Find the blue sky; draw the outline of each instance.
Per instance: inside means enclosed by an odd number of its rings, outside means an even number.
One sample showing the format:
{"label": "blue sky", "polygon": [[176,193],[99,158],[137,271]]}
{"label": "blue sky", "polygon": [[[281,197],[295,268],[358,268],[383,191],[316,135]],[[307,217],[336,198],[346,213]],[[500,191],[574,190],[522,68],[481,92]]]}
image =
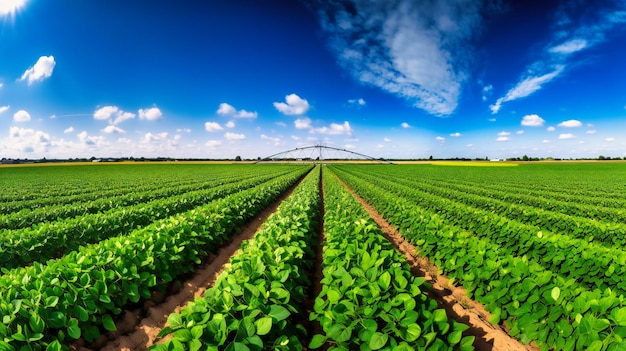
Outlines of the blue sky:
{"label": "blue sky", "polygon": [[298,147],[322,144],[384,158],[465,157],[497,158],[529,156],[570,158],[626,155],[626,1],[485,1],[463,0],[427,1],[272,1],[61,0],[1,0],[0,5],[0,158],[148,157],[257,158]]}

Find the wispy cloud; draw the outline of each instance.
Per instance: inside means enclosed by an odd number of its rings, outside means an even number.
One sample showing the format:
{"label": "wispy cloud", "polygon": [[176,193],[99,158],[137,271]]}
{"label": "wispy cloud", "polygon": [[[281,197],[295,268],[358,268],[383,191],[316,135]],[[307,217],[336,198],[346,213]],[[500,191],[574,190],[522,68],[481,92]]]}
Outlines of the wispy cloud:
{"label": "wispy cloud", "polygon": [[360,99],[350,99],[348,100],[348,104],[357,106],[361,106],[361,107],[366,105],[366,101],[362,98],[358,98]]}
{"label": "wispy cloud", "polygon": [[544,84],[549,82],[559,75],[563,71],[564,67],[563,65],[558,65],[553,68],[553,71],[538,76],[531,74],[526,76],[511,89],[507,93],[504,97],[499,98],[490,108],[491,112],[495,114],[498,113],[503,103],[526,97],[541,89]]}
{"label": "wispy cloud", "polygon": [[1,114],[7,111],[8,109],[9,111],[10,106],[8,105],[4,106],[0,106],[0,114]]}
{"label": "wispy cloud", "polygon": [[[528,66],[518,81],[504,96],[499,98],[489,107],[492,113],[498,113],[503,103],[526,97],[538,91],[546,84],[555,79],[568,69],[577,53],[581,52],[607,40],[607,34],[617,26],[626,23],[626,6],[617,2],[615,7],[609,9],[606,5],[590,7],[584,2],[564,2],[556,13],[553,34],[537,59]],[[580,7],[585,6],[584,12]]]}
{"label": "wispy cloud", "polygon": [[227,140],[233,141],[237,140],[241,140],[245,139],[245,135],[244,134],[240,134],[227,132],[227,133],[224,134],[224,138]]}
{"label": "wispy cloud", "polygon": [[560,134],[558,138],[559,139],[571,139],[575,138],[575,135],[574,135],[570,133],[563,133],[565,134]]}
{"label": "wispy cloud", "polygon": [[337,2],[317,1],[322,28],[330,35],[330,45],[338,57],[340,64],[362,83],[375,86],[387,92],[403,98],[432,115],[443,116],[452,114],[457,107],[462,85],[467,77],[466,59],[470,55],[469,40],[480,26],[482,1],[462,0],[449,0],[432,2],[401,0],[397,1],[364,2],[359,1]]}
{"label": "wispy cloud", "polygon": [[406,122],[402,122],[401,125],[401,127],[407,129],[412,127]]}
{"label": "wispy cloud", "polygon": [[94,119],[101,120],[109,120],[109,124],[116,125],[126,120],[135,118],[136,115],[133,113],[122,111],[119,107],[115,106],[104,106],[95,111],[93,115]]}

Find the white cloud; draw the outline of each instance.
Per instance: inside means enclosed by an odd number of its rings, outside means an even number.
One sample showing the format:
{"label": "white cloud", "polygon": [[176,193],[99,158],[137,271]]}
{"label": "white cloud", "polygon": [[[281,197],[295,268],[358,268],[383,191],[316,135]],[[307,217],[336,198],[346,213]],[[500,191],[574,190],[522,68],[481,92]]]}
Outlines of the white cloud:
{"label": "white cloud", "polygon": [[77,136],[80,141],[85,145],[90,146],[96,146],[104,144],[105,140],[102,136],[89,136],[87,132],[88,131],[81,131]]}
{"label": "white cloud", "polygon": [[504,131],[503,131],[501,132],[500,133],[499,131],[498,136],[508,136],[512,133]]}
{"label": "white cloud", "polygon": [[604,140],[607,142],[611,142],[615,141],[615,138],[613,137],[609,137]]}
{"label": "white cloud", "polygon": [[442,142],[446,140],[445,138],[441,136],[437,136],[435,139],[438,141],[441,141]]}
{"label": "white cloud", "polygon": [[24,122],[32,120],[30,115],[27,111],[23,110],[19,110],[14,114],[13,119],[16,122]]}
{"label": "white cloud", "polygon": [[107,120],[108,118],[110,124],[116,125],[124,121],[135,118],[136,115],[134,113],[126,112],[120,109],[116,106],[105,106],[95,111],[93,115],[94,119],[101,120]]}
{"label": "white cloud", "polygon": [[582,123],[580,121],[576,120],[569,120],[562,122],[557,125],[559,127],[572,128],[581,127],[582,125]]}
{"label": "white cloud", "polygon": [[487,120],[490,122],[496,122],[496,118],[491,118]]}
{"label": "white cloud", "polygon": [[251,112],[244,110],[238,110],[230,104],[226,103],[221,103],[216,113],[223,116],[229,116],[235,118],[246,118],[250,119],[258,117],[258,112]]}
{"label": "white cloud", "polygon": [[217,140],[208,140],[205,145],[208,147],[213,148],[214,148],[221,145],[222,143],[221,141]]}
{"label": "white cloud", "polygon": [[285,127],[287,126],[286,123],[282,122],[276,122],[275,124],[281,127]]}
{"label": "white cloud", "polygon": [[314,128],[314,132],[316,132],[322,134],[339,135],[343,134],[347,135],[351,135],[353,132],[353,130],[350,125],[348,121],[344,121],[344,123],[343,124],[331,123],[329,127]]}
{"label": "white cloud", "polygon": [[589,130],[585,132],[587,133],[585,134],[587,134],[591,135],[596,133],[596,130]]}
{"label": "white cloud", "polygon": [[192,130],[189,128],[180,128],[176,129],[177,130],[175,131],[179,133],[183,132],[187,133],[191,133]]}
{"label": "white cloud", "polygon": [[157,106],[146,109],[140,109],[138,110],[139,118],[143,120],[147,120],[152,121],[156,120],[162,117],[162,113],[160,109]]}
{"label": "white cloud", "polygon": [[54,57],[52,56],[41,56],[34,65],[25,71],[19,80],[22,81],[27,80],[29,85],[35,82],[40,82],[52,75],[54,68],[56,64]]}
{"label": "white cloud", "polygon": [[310,119],[305,117],[306,118],[300,118],[295,120],[294,123],[296,129],[310,129],[311,127],[311,121]]}
{"label": "white cloud", "polygon": [[376,147],[376,149],[383,149],[384,147],[384,145],[382,144],[377,144]]}
{"label": "white cloud", "polygon": [[322,28],[330,34],[332,47],[341,65],[356,79],[364,84],[377,87],[384,91],[402,98],[430,114],[439,116],[450,115],[455,111],[461,92],[461,86],[468,76],[467,60],[472,53],[471,40],[481,24],[482,3],[468,0],[457,0],[432,2],[402,0],[398,1],[350,2],[350,7],[341,2],[326,2],[319,11]]}
{"label": "white cloud", "polygon": [[8,109],[9,111],[10,106],[8,105],[4,106],[0,106],[0,114],[1,114],[7,111]]}
{"label": "white cloud", "polygon": [[524,131],[523,130],[519,130],[515,133],[518,135],[520,135],[524,134]]}
{"label": "white cloud", "polygon": [[588,42],[584,39],[576,38],[577,39],[572,39],[561,44],[557,46],[550,48],[548,51],[552,53],[567,55],[584,49],[588,46]]}
{"label": "white cloud", "polygon": [[453,137],[461,137],[462,135],[461,133],[457,132],[453,133],[451,133],[450,136]]}
{"label": "white cloud", "polygon": [[279,146],[281,143],[281,139],[277,137],[270,137],[264,134],[262,134],[261,137],[262,140],[265,140],[269,141],[276,146]]}
{"label": "white cloud", "polygon": [[387,143],[388,143],[392,141],[390,138],[386,138],[386,137],[382,140]]}
{"label": "white cloud", "polygon": [[545,138],[542,142],[545,144],[550,143],[550,140],[546,139]]}
{"label": "white cloud", "polygon": [[559,139],[571,139],[575,138],[575,135],[574,135],[570,133],[566,133],[564,134],[560,134],[558,138]]}
{"label": "white cloud", "polygon": [[401,125],[401,127],[407,129],[412,127],[406,122],[402,122]]}
{"label": "white cloud", "polygon": [[500,136],[498,137],[497,137],[495,141],[499,142],[503,142],[511,140],[510,139],[510,138],[506,136]]}
{"label": "white cloud", "polygon": [[11,149],[21,153],[27,153],[29,154],[36,153],[40,154],[47,151],[51,147],[52,143],[50,135],[42,131],[36,131],[36,130],[11,126],[9,129],[9,144]]}
{"label": "white cloud", "polygon": [[66,134],[74,132],[74,128],[71,126],[69,127],[68,128],[64,130],[65,135]]}
{"label": "white cloud", "polygon": [[110,125],[101,130],[103,132],[109,134],[115,133],[122,134],[126,133],[124,130],[114,125]]}
{"label": "white cloud", "polygon": [[223,128],[219,123],[215,122],[206,122],[205,125],[205,130],[209,132],[221,131]]}
{"label": "white cloud", "polygon": [[348,150],[355,149],[356,149],[356,146],[352,144],[346,144],[345,143],[344,148]]}
{"label": "white cloud", "polygon": [[98,120],[106,120],[110,118],[120,110],[117,106],[105,106],[95,111],[93,117]]}
{"label": "white cloud", "polygon": [[2,88],[4,84],[2,83],[0,83],[0,88]]}
{"label": "white cloud", "polygon": [[365,100],[362,98],[358,98],[360,99],[350,99],[349,98],[348,103],[352,105],[365,106],[366,104]]}
{"label": "white cloud", "polygon": [[535,127],[539,127],[544,125],[545,121],[545,120],[536,114],[531,114],[523,117],[521,124],[522,126]]}
{"label": "white cloud", "polygon": [[127,120],[135,118],[136,115],[134,113],[122,111],[121,110],[117,113],[117,117],[112,121],[109,122],[115,125]]}
{"label": "white cloud", "polygon": [[551,126],[549,126],[546,130],[546,131],[551,132],[555,131],[556,129],[555,127]]}
{"label": "white cloud", "polygon": [[276,109],[280,112],[286,115],[303,115],[309,110],[310,106],[307,100],[302,98],[295,94],[290,94],[285,97],[286,103],[280,102],[274,102],[273,104]]}
{"label": "white cloud", "polygon": [[473,144],[467,144],[466,147],[473,147]]}
{"label": "white cloud", "polygon": [[163,132],[154,134],[150,132],[149,132],[144,135],[142,142],[147,143],[159,143],[163,141],[168,138],[168,134],[167,132]]}
{"label": "white cloud", "polygon": [[230,116],[236,114],[237,111],[236,110],[233,106],[227,103],[221,103],[217,111],[217,114],[226,116]]}
{"label": "white cloud", "polygon": [[245,135],[244,134],[240,134],[227,132],[227,133],[224,134],[224,138],[228,140],[234,141],[235,140],[241,140],[245,139]]}
{"label": "white cloud", "polygon": [[233,121],[228,121],[225,125],[226,128],[234,128],[235,126],[235,122]]}
{"label": "white cloud", "polygon": [[490,106],[490,111],[494,114],[498,113],[501,107],[502,103],[526,97],[541,89],[543,85],[549,82],[562,73],[565,67],[562,65],[558,65],[551,72],[538,76],[534,75],[526,76],[511,89],[507,93],[504,97],[499,98],[496,103]]}

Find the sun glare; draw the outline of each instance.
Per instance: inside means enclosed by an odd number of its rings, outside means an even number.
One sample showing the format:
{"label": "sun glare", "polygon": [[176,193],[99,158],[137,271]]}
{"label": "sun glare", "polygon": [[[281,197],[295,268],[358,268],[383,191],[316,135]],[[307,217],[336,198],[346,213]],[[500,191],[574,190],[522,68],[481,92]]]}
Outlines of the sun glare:
{"label": "sun glare", "polygon": [[26,1],[27,0],[0,0],[0,16],[14,17],[16,12],[23,6],[25,5]]}

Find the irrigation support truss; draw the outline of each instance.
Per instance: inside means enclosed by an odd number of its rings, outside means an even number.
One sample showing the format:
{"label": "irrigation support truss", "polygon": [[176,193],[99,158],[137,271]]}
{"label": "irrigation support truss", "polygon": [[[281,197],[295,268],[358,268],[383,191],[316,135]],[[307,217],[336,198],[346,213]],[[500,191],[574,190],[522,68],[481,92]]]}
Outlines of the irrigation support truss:
{"label": "irrigation support truss", "polygon": [[[284,151],[268,156],[256,162],[257,163],[276,161],[293,162],[304,162],[309,161],[314,163],[318,163],[330,160],[336,161],[345,160],[365,160],[388,164],[393,164],[392,162],[381,158],[378,159],[371,156],[348,150],[318,144],[312,146],[302,147]],[[329,157],[331,153],[335,153],[335,157]],[[344,157],[337,157],[342,155]]]}

